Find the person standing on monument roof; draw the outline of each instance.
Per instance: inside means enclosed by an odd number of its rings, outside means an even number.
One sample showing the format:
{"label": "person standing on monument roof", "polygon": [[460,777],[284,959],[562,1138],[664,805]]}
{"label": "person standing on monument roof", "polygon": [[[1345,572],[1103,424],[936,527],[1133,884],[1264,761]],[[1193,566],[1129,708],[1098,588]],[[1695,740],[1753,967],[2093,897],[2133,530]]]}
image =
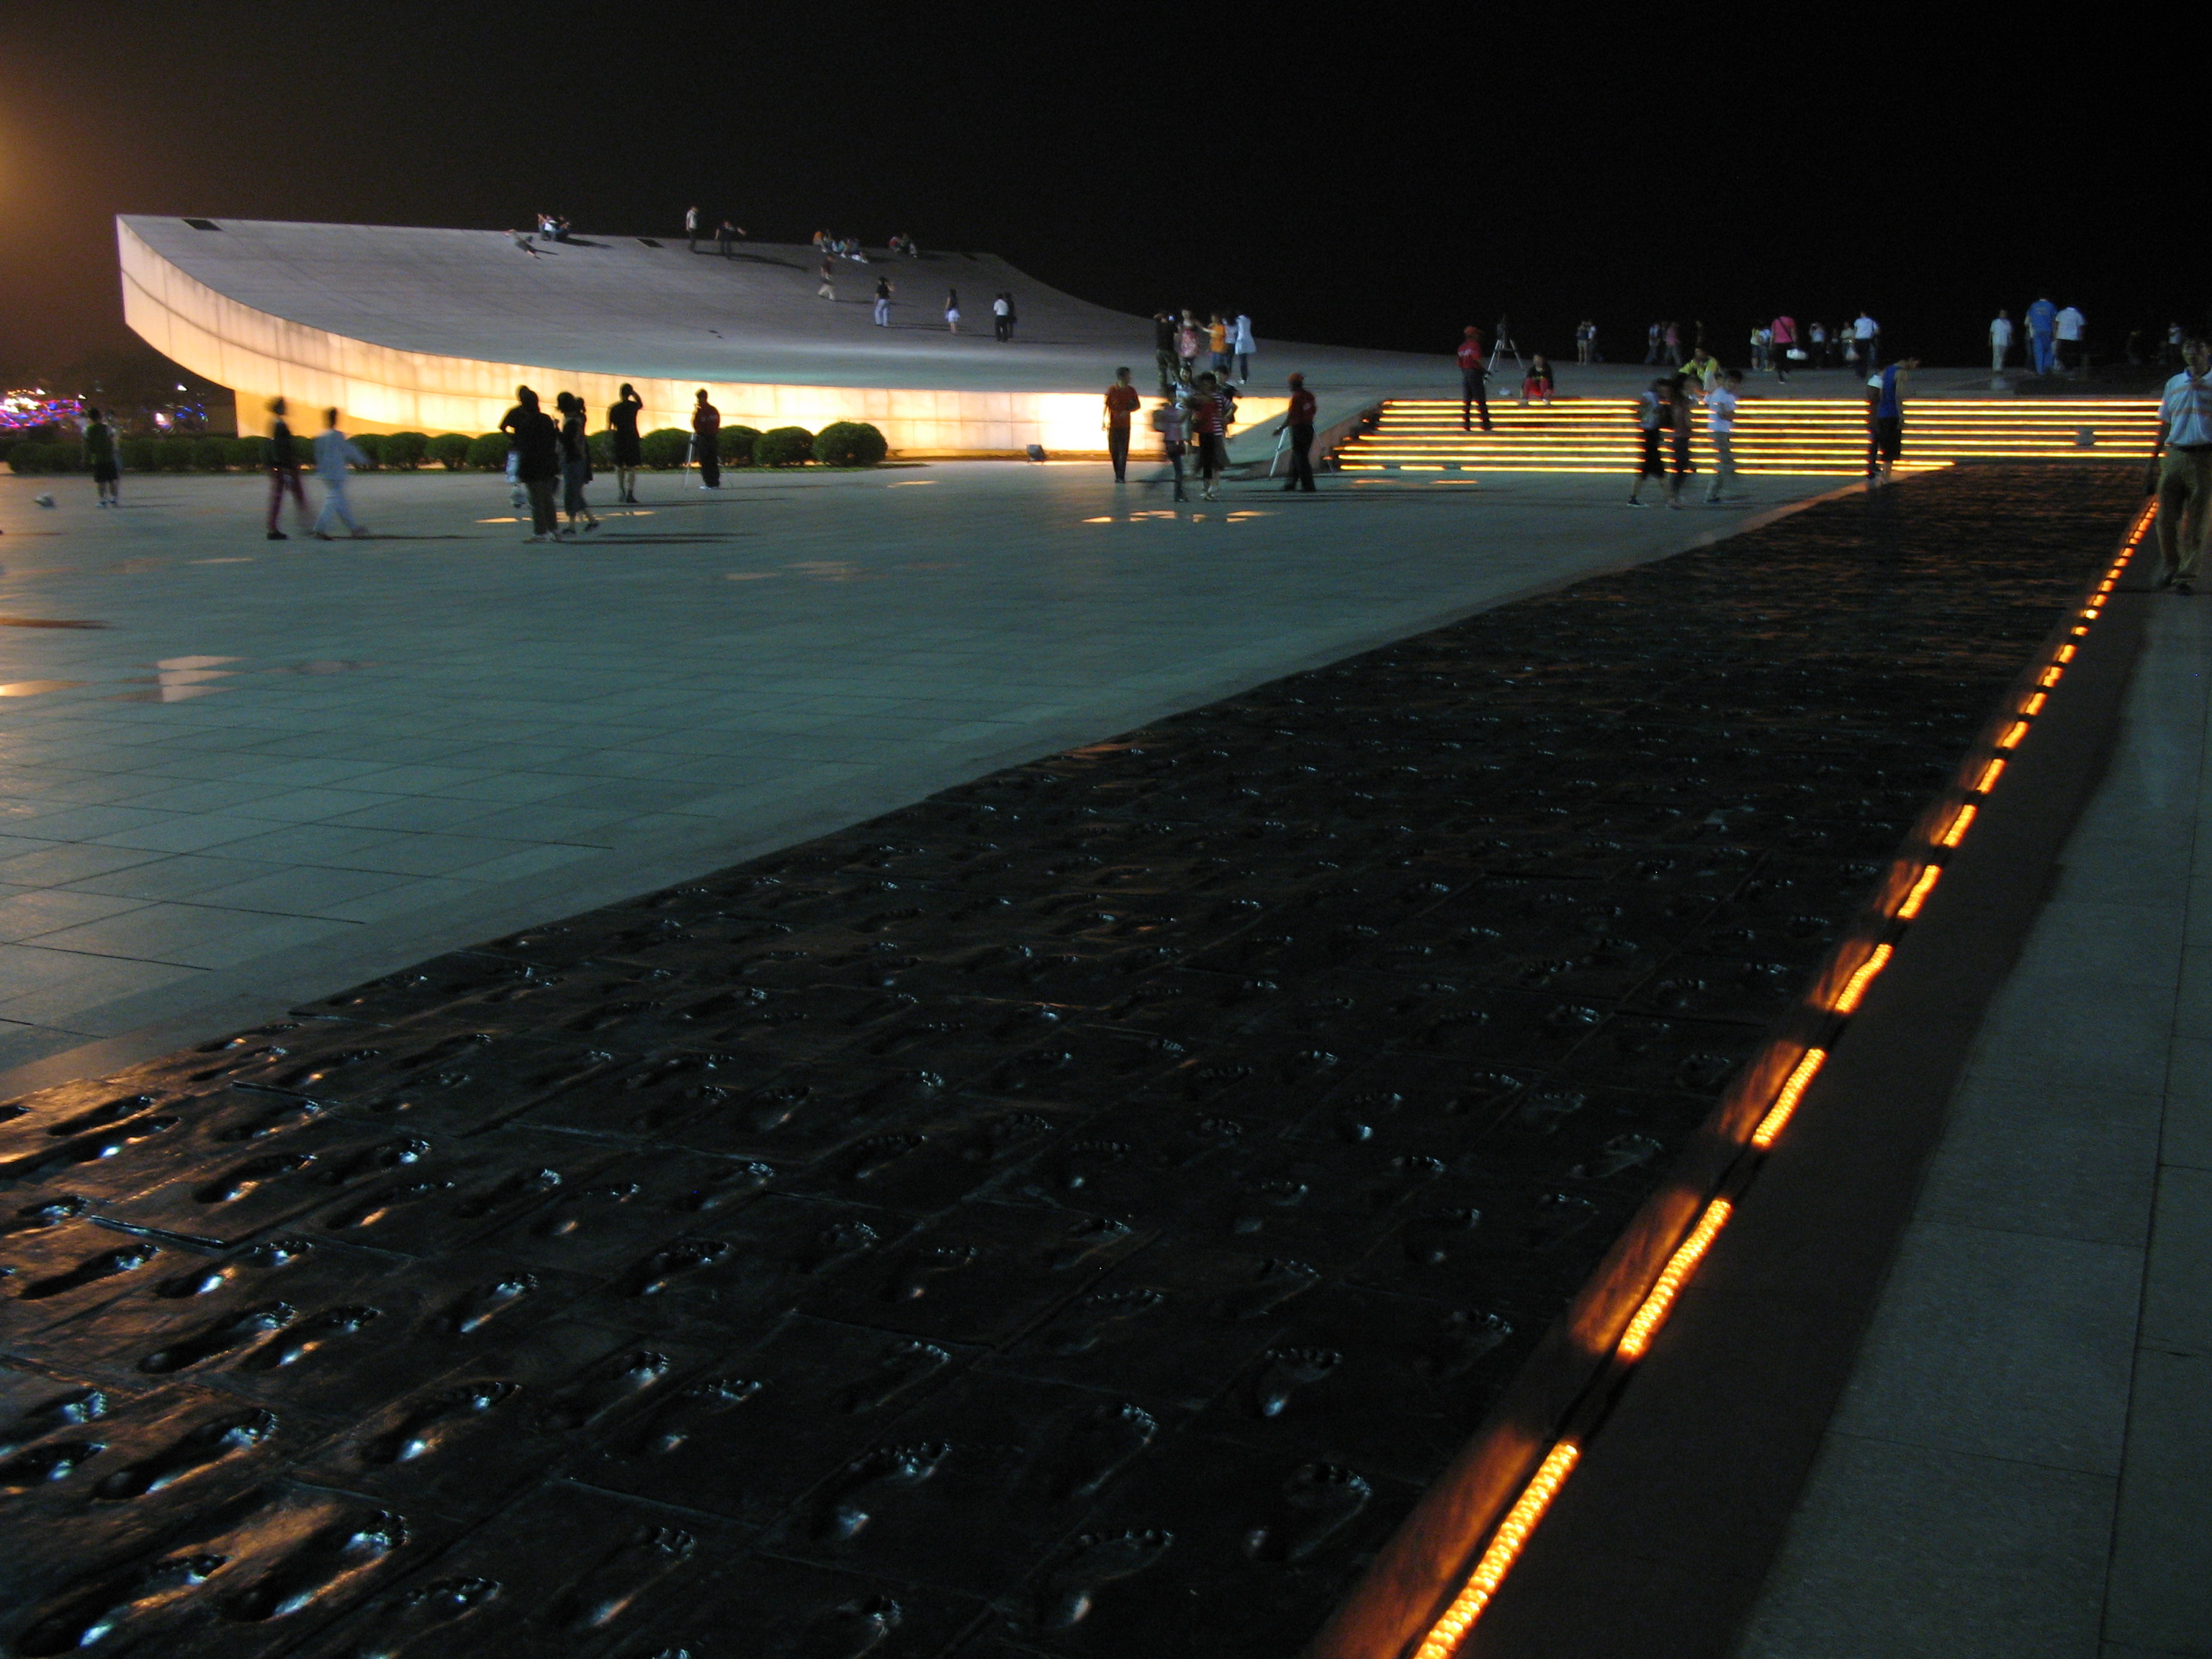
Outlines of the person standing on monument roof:
{"label": "person standing on monument roof", "polygon": [[1233,377],[1237,381],[1249,384],[1251,374],[1251,359],[1256,347],[1252,320],[1248,313],[1240,311],[1232,323],[1231,331],[1231,345],[1235,371]]}
{"label": "person standing on monument roof", "polygon": [[835,270],[832,255],[825,252],[821,258],[817,272],[818,277],[817,296],[835,302]]}
{"label": "person standing on monument roof", "polygon": [[2070,303],[2057,313],[2053,321],[2053,353],[2054,367],[2058,372],[2086,370],[2085,341],[2087,319],[2080,309]]}
{"label": "person standing on monument roof", "polygon": [[2015,333],[2014,325],[2007,309],[2001,308],[1989,327],[1993,375],[2002,374],[2005,369]]}
{"label": "person standing on monument roof", "polygon": [[1182,313],[1176,338],[1181,379],[1190,380],[1195,373],[1199,354],[1203,348],[1203,336],[1193,313],[1186,308]]}
{"label": "person standing on monument roof", "polygon": [[876,325],[888,328],[891,298],[895,289],[887,276],[879,276],[874,289],[873,321]]}
{"label": "person standing on monument roof", "polygon": [[726,258],[732,258],[735,241],[746,234],[743,228],[735,226],[731,220],[725,218],[718,228],[717,237],[720,254]]}
{"label": "person standing on monument roof", "polygon": [[641,465],[641,444],[637,426],[643,403],[631,385],[625,382],[620,388],[617,402],[610,407],[607,418],[612,457],[617,477],[618,501],[633,505],[638,501],[635,493],[637,470]]}
{"label": "person standing on monument roof", "polygon": [[1211,361],[1210,365],[1218,381],[1227,380],[1230,363],[1229,340],[1229,325],[1219,313],[1214,313],[1207,326],[1207,343]]}
{"label": "person standing on monument roof", "polygon": [[1116,483],[1126,483],[1132,416],[1142,403],[1131,381],[1131,369],[1126,367],[1117,369],[1115,380],[1105,390],[1104,409],[1109,442],[1109,451]]}
{"label": "person standing on monument roof", "polygon": [[1012,304],[1009,295],[1002,290],[994,295],[991,307],[993,314],[994,338],[1000,343],[1006,343],[1011,338],[1011,323]]}
{"label": "person standing on monument roof", "polygon": [[957,289],[948,287],[945,301],[944,313],[949,333],[957,335],[961,313]]}
{"label": "person standing on monument roof", "polygon": [[1798,327],[1795,318],[1784,313],[1775,317],[1771,325],[1770,356],[1778,382],[1787,383],[1790,363],[1790,352],[1797,347]]}
{"label": "person standing on monument roof", "polygon": [[1163,395],[1170,392],[1177,376],[1176,331],[1175,317],[1170,313],[1164,310],[1154,313],[1153,320],[1155,337],[1156,367]]}
{"label": "person standing on monument roof", "polygon": [[1462,428],[1472,432],[1476,411],[1480,411],[1481,428],[1486,433],[1493,429],[1486,399],[1486,384],[1487,374],[1480,335],[1476,326],[1471,324],[1463,326],[1462,338],[1455,352],[1455,361],[1460,373],[1462,393]]}
{"label": "person standing on monument roof", "polygon": [[684,224],[690,252],[696,253],[701,221],[699,208],[695,204],[687,209],[684,217]]}
{"label": "person standing on monument roof", "polygon": [[1881,331],[1879,323],[1867,312],[1863,310],[1852,325],[1852,333],[1860,352],[1860,371],[1871,377],[1879,368]]}
{"label": "person standing on monument roof", "polygon": [[702,489],[720,489],[719,433],[720,423],[719,410],[713,405],[704,387],[696,391],[692,421],[692,453],[699,469]]}

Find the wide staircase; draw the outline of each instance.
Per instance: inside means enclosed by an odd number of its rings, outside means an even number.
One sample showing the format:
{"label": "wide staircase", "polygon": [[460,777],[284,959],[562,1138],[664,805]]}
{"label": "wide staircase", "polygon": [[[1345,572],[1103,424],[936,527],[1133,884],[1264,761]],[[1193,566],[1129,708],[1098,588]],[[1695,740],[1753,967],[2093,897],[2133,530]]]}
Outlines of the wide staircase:
{"label": "wide staircase", "polygon": [[[1491,402],[1493,431],[1462,432],[1457,400],[1393,399],[1385,403],[1374,426],[1337,447],[1338,464],[1346,473],[1634,472],[1642,448],[1633,399],[1560,398],[1549,405],[1522,405],[1509,398]],[[2064,462],[2148,458],[2157,434],[2158,403],[2154,398],[1976,398],[1927,397],[1908,404],[1902,471],[1923,471],[1963,460],[2029,459]],[[1747,395],[1739,407],[1733,442],[1739,471],[1745,473],[1863,476],[1868,452],[1867,404],[1859,398],[1759,398]],[[1700,410],[1692,442],[1693,463],[1709,471],[1714,456]]]}

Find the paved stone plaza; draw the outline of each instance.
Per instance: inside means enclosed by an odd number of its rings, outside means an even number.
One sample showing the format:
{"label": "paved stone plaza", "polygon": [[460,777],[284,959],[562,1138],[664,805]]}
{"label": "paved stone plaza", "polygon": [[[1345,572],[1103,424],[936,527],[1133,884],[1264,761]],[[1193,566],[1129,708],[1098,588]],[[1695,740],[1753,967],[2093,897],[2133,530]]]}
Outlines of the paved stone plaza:
{"label": "paved stone plaza", "polygon": [[103,1049],[97,1066],[263,1015],[444,949],[653,887],[902,804],[978,772],[1103,736],[1589,570],[1672,552],[1831,481],[1768,480],[1743,507],[1626,514],[1613,478],[1516,478],[1489,485],[1340,485],[1311,500],[1231,485],[1216,511],[1174,510],[1165,488],[1114,487],[1103,466],[969,463],[808,477],[732,477],[718,496],[647,473],[642,505],[576,545],[523,545],[502,482],[480,475],[368,476],[353,490],[377,540],[264,542],[257,478],[131,477],[121,513],[96,512],[81,480],[0,479],[6,742],[5,840],[0,842],[0,1060],[17,1065],[137,1031],[143,1046]]}

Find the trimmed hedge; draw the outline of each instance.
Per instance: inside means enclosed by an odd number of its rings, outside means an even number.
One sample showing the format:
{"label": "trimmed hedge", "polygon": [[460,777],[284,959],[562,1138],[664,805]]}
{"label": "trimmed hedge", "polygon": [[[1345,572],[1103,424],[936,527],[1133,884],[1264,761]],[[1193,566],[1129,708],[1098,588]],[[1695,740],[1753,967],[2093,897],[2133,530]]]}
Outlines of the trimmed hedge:
{"label": "trimmed hedge", "polygon": [[659,428],[643,434],[640,444],[644,465],[653,470],[665,471],[680,468],[685,464],[691,439],[690,432],[679,428]]}
{"label": "trimmed hedge", "polygon": [[789,466],[804,465],[814,457],[814,434],[801,427],[792,426],[771,429],[763,434],[756,440],[753,451],[753,464],[763,466]]}
{"label": "trimmed hedge", "polygon": [[228,465],[228,439],[219,435],[206,435],[192,440],[193,466],[196,470],[206,472],[219,472],[226,470]]}
{"label": "trimmed hedge", "polygon": [[228,465],[234,467],[252,469],[263,466],[265,440],[247,434],[222,439]]}
{"label": "trimmed hedge", "polygon": [[867,422],[836,422],[824,428],[814,439],[812,452],[816,462],[826,465],[845,467],[868,467],[882,463],[889,451],[886,441],[878,428]]}
{"label": "trimmed hedge", "polygon": [[588,434],[586,437],[587,456],[595,474],[605,474],[615,471],[611,430],[603,430]]}
{"label": "trimmed hedge", "polygon": [[430,437],[424,452],[427,459],[449,471],[458,471],[466,465],[473,441],[465,434],[448,433]]}
{"label": "trimmed hedge", "polygon": [[73,471],[78,470],[79,448],[77,445],[38,442],[21,442],[14,446],[8,454],[8,463],[12,471],[20,475]]}
{"label": "trimmed hedge", "polygon": [[160,440],[149,437],[125,437],[116,445],[118,462],[123,471],[132,472],[152,471],[161,465]]}
{"label": "trimmed hedge", "polygon": [[743,425],[723,426],[718,433],[718,455],[723,465],[743,466],[752,465],[754,445],[761,435],[759,429]]}
{"label": "trimmed hedge", "polygon": [[412,470],[419,466],[426,455],[430,440],[427,434],[414,431],[402,431],[382,435],[382,465],[404,470]]}
{"label": "trimmed hedge", "polygon": [[380,467],[384,462],[386,440],[381,434],[351,434],[351,441],[368,457],[370,469]]}
{"label": "trimmed hedge", "polygon": [[467,455],[467,465],[478,470],[491,471],[504,471],[509,445],[506,434],[495,432],[479,435],[470,441]]}

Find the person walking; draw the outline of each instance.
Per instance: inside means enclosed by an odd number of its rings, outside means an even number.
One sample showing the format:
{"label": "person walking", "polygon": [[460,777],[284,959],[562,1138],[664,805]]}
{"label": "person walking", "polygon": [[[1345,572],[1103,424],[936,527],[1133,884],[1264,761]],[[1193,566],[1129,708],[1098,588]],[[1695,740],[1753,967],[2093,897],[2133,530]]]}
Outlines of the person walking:
{"label": "person walking", "polygon": [[1590,361],[1589,322],[1583,320],[1577,323],[1574,335],[1577,351],[1577,362],[1578,365],[1588,365]]}
{"label": "person walking", "polygon": [[817,295],[834,303],[836,300],[834,258],[825,252],[820,260],[817,271],[818,279]]}
{"label": "person walking", "polygon": [[880,276],[875,287],[872,317],[875,325],[888,328],[891,301],[895,288],[886,276]]}
{"label": "person walking", "polygon": [[1863,309],[1852,325],[1852,335],[1859,350],[1859,371],[1871,378],[1879,368],[1881,325]]}
{"label": "person walking", "polygon": [[1018,306],[1014,295],[1010,289],[1004,294],[1006,308],[1005,314],[1006,340],[1010,343],[1014,339],[1019,321]]}
{"label": "person walking", "polygon": [[1989,331],[1993,375],[2001,375],[2004,372],[2014,337],[2014,326],[2008,310],[2001,308],[1990,324]]}
{"label": "person walking", "polygon": [[88,407],[85,412],[87,422],[82,439],[83,456],[92,471],[96,489],[96,507],[100,508],[119,507],[119,471],[113,432],[98,409]]}
{"label": "person walking", "polygon": [[1235,372],[1233,377],[1237,382],[1249,385],[1251,374],[1251,359],[1256,348],[1252,321],[1249,314],[1239,311],[1231,327],[1230,339]]}
{"label": "person walking", "polygon": [[1303,373],[1294,373],[1287,379],[1291,395],[1283,423],[1292,468],[1284,490],[1313,493],[1316,490],[1311,457],[1317,402],[1307,387]]}
{"label": "person walking", "polygon": [[1683,507],[1681,498],[1687,479],[1694,471],[1692,457],[1692,440],[1696,396],[1692,380],[1685,374],[1674,376],[1668,389],[1669,406],[1668,429],[1673,465],[1667,491],[1668,507],[1679,510]]}
{"label": "person walking", "polygon": [[1220,314],[1217,313],[1211,318],[1206,332],[1212,368],[1219,384],[1230,378],[1229,325]]}
{"label": "person walking", "polygon": [[1639,398],[1636,409],[1641,446],[1640,466],[1626,504],[1632,507],[1646,506],[1639,498],[1645,479],[1658,479],[1663,490],[1666,478],[1663,447],[1671,416],[1670,381],[1667,376],[1655,379]]}
{"label": "person walking", "polygon": [[1797,349],[1798,325],[1794,317],[1785,313],[1776,316],[1770,327],[1770,358],[1778,383],[1787,383],[1793,352]]}
{"label": "person walking", "polygon": [[1878,374],[1878,384],[1871,384],[1869,402],[1869,444],[1867,471],[1869,486],[1886,483],[1891,481],[1894,466],[1901,458],[1907,375],[1919,365],[1917,357],[1907,352]]}
{"label": "person walking", "polygon": [[600,521],[590,512],[584,491],[592,477],[586,426],[586,408],[581,398],[563,391],[556,397],[561,416],[558,431],[562,478],[562,508],[568,520],[567,527],[557,534],[573,537],[580,518],[584,532],[597,531]]}
{"label": "person walking", "polygon": [[1187,309],[1182,313],[1177,335],[1177,349],[1181,379],[1192,380],[1196,373],[1197,358],[1203,344],[1203,337],[1194,314]]}
{"label": "person walking", "polygon": [[2051,374],[2054,360],[2053,338],[2057,313],[2056,306],[2045,297],[2040,297],[2027,308],[2026,317],[2030,339],[2030,361],[2033,373],[2039,376]]}
{"label": "person walking", "polygon": [[631,384],[624,383],[620,388],[617,402],[609,407],[608,416],[611,453],[617,477],[618,502],[636,505],[635,486],[637,469],[641,465],[641,445],[637,424],[644,405]]}
{"label": "person walking", "polygon": [[700,226],[700,209],[695,204],[688,209],[684,218],[690,252],[696,253]]}
{"label": "person walking", "polygon": [[1665,324],[1662,337],[1662,361],[1665,365],[1680,368],[1683,362],[1681,332],[1678,322],[1669,320]]}
{"label": "person walking", "polygon": [[1164,310],[1155,313],[1153,319],[1155,334],[1156,365],[1161,391],[1164,397],[1170,393],[1177,377],[1176,326],[1175,319],[1171,313]]}
{"label": "person walking", "polygon": [[1461,376],[1462,396],[1462,430],[1473,431],[1475,411],[1480,411],[1481,429],[1487,433],[1494,428],[1487,405],[1486,385],[1488,372],[1485,362],[1481,337],[1475,325],[1464,325],[1462,338],[1455,356]]}
{"label": "person walking", "polygon": [[1190,410],[1200,447],[1200,470],[1202,499],[1210,501],[1218,500],[1218,481],[1226,465],[1225,444],[1228,427],[1232,416],[1232,405],[1213,373],[1200,374]]}
{"label": "person walking", "polygon": [[1103,398],[1109,451],[1116,483],[1126,483],[1133,415],[1141,404],[1141,398],[1133,387],[1130,368],[1117,368],[1115,380],[1107,389]]}
{"label": "person walking", "polygon": [[702,489],[720,489],[719,433],[720,422],[719,410],[710,403],[706,389],[697,389],[692,419],[692,453],[700,471]]}
{"label": "person walking", "polygon": [[1644,366],[1658,366],[1662,349],[1664,324],[1655,320],[1647,330],[1647,353]]}
{"label": "person walking", "polygon": [[280,397],[271,399],[266,406],[272,418],[270,434],[264,450],[270,478],[266,540],[289,539],[278,527],[281,506],[288,495],[292,501],[298,519],[304,523],[309,521],[299,472],[299,457],[295,438],[286,421],[286,400]]}
{"label": "person walking", "polygon": [[1187,501],[1184,466],[1188,427],[1188,411],[1178,391],[1171,392],[1153,409],[1151,418],[1153,427],[1162,438],[1164,458],[1171,468],[1174,485],[1173,500],[1178,502]]}
{"label": "person walking", "polygon": [[945,304],[944,312],[949,333],[957,335],[960,318],[960,311],[957,289],[948,288]]}
{"label": "person walking", "polygon": [[327,541],[334,538],[329,532],[331,524],[343,521],[354,538],[365,538],[368,533],[354,515],[349,499],[349,465],[368,466],[368,458],[339,428],[340,410],[333,407],[325,410],[325,427],[313,441],[313,450],[317,475],[324,488],[324,501],[311,529],[313,538]]}
{"label": "person walking", "polygon": [[2170,378],[2163,392],[2155,446],[2156,532],[2161,568],[2158,585],[2185,596],[2191,594],[2212,526],[2212,343],[2195,337],[2182,342],[2183,371]]}
{"label": "person walking", "polygon": [[2059,373],[2086,372],[2085,339],[2086,336],[2086,318],[2080,309],[2070,304],[2056,313],[2053,331],[2053,355],[2055,369]]}
{"label": "person walking", "polygon": [[732,221],[725,218],[718,228],[717,238],[720,255],[726,259],[733,257],[733,249],[736,240],[746,234],[742,228],[735,227]]}
{"label": "person walking", "polygon": [[1733,454],[1732,440],[1742,376],[1741,371],[1730,369],[1724,372],[1719,385],[1707,392],[1705,398],[1707,430],[1716,453],[1716,472],[1705,499],[1706,504],[1717,504],[1727,499],[1744,499],[1732,491],[1738,477]]}
{"label": "person walking", "polygon": [[500,429],[510,434],[515,478],[527,496],[533,532],[526,539],[538,544],[554,539],[556,532],[556,490],[561,477],[559,435],[554,421],[541,410],[538,393],[526,385],[516,388],[517,404],[500,422]]}

